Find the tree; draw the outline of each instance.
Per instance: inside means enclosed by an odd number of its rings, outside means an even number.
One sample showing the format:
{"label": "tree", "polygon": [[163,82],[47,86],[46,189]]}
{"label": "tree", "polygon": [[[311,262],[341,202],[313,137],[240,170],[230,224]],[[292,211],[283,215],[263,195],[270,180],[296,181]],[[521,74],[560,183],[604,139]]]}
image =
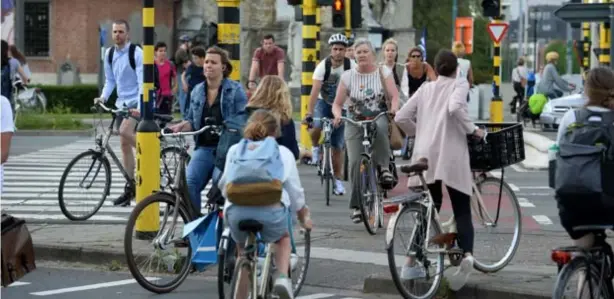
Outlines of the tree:
{"label": "tree", "polygon": [[[564,41],[558,40],[554,40],[549,43],[544,51],[544,55],[549,52],[554,51],[559,54],[559,59],[556,65],[557,71],[561,74],[566,74],[567,70],[567,47]],[[580,69],[579,60],[576,51],[572,51],[572,73],[580,73]]]}

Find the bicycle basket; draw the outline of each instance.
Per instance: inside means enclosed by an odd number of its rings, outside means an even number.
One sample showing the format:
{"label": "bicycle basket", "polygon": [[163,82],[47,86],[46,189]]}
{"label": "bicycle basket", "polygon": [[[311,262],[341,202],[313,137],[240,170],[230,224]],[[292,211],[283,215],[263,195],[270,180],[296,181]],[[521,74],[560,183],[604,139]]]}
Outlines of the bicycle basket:
{"label": "bicycle basket", "polygon": [[475,123],[480,127],[485,127],[488,134],[486,139],[486,143],[480,141],[476,141],[474,137],[468,135],[468,140],[470,159],[470,163],[472,171],[488,171],[501,168],[521,162],[525,159],[525,155],[522,124],[518,123]]}

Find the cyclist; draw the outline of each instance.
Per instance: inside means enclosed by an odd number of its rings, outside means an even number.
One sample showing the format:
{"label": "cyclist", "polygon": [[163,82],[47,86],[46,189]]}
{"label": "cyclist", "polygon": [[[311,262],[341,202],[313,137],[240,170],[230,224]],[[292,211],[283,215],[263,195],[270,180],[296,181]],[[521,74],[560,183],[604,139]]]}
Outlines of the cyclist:
{"label": "cyclist", "polygon": [[[291,248],[288,227],[288,218],[291,212],[296,212],[300,223],[303,228],[311,230],[312,226],[309,209],[305,202],[305,198],[294,156],[285,146],[278,145],[284,169],[283,179],[282,183],[283,187],[281,202],[272,206],[241,206],[232,204],[230,200],[226,200],[224,212],[233,240],[237,243],[238,255],[242,253],[248,234],[239,229],[240,220],[253,219],[263,224],[263,229],[260,233],[263,240],[268,243],[274,242],[275,262],[279,275],[274,284],[274,292],[282,299],[293,299],[292,283],[288,276]],[[269,137],[278,138],[281,132],[279,121],[271,112],[260,108],[250,116],[244,130],[244,137],[252,141],[259,141]],[[240,289],[236,298],[247,298],[248,284],[247,272],[242,270],[239,282]],[[225,171],[218,184],[225,198],[227,198],[227,192],[226,188],[228,172]],[[229,150],[227,157],[232,157],[237,148],[234,144]],[[229,163],[230,159],[227,159],[225,169],[230,169]]]}
{"label": "cyclist", "polygon": [[[442,183],[446,186],[451,201],[458,232],[458,242],[465,255],[457,272],[449,280],[451,289],[458,290],[465,284],[474,262],[472,255],[474,236],[471,214],[470,200],[472,192],[472,178],[467,140],[467,133],[482,137],[485,133],[475,126],[467,113],[467,103],[466,98],[470,88],[467,80],[456,80],[459,65],[456,57],[451,51],[441,50],[435,58],[435,68],[439,75],[436,81],[422,85],[396,115],[394,120],[408,133],[415,131],[416,139],[412,160],[417,161],[422,158],[428,159],[429,169],[425,176],[432,197],[438,212],[442,204]],[[413,258],[408,258],[407,262],[402,268],[401,279],[413,279],[425,276],[424,268],[413,264]],[[413,176],[408,185],[420,185]]]}
{"label": "cyclist", "polygon": [[[118,118],[116,122],[116,128],[119,132],[120,138],[120,142],[123,158],[123,165],[130,178],[134,178],[135,162],[134,154],[132,149],[136,146],[136,138],[135,134],[137,123],[136,117],[140,103],[140,95],[142,94],[143,78],[143,53],[141,47],[134,47],[134,57],[130,59],[130,53],[131,43],[129,39],[129,33],[130,29],[126,20],[115,20],[112,26],[112,34],[115,45],[106,50],[104,62],[105,82],[101,95],[94,99],[94,103],[106,102],[109,98],[115,88],[118,96],[115,105],[118,108],[128,108],[133,111],[135,117]],[[130,200],[135,196],[135,192],[134,188],[129,188],[127,183],[124,193],[114,200],[114,205],[126,206],[130,204]],[[108,58],[110,53],[113,48],[113,57]],[[131,62],[133,58],[134,68],[132,68]]]}
{"label": "cyclist", "polygon": [[405,103],[408,98],[404,96],[401,92],[401,79],[402,75],[405,65],[398,63],[398,43],[394,38],[389,38],[382,45],[384,60],[381,64],[389,68],[392,72],[395,83],[399,92],[399,96],[401,101],[401,105]]}
{"label": "cyclist", "polygon": [[281,135],[277,140],[279,144],[284,146],[290,150],[294,155],[295,159],[299,159],[300,153],[296,137],[296,131],[294,122],[292,118],[292,111],[291,95],[288,87],[284,80],[280,77],[275,75],[265,75],[262,79],[246,107],[246,112],[251,113],[259,109],[266,109],[272,112],[281,122]]}
{"label": "cyclist", "polygon": [[[573,240],[575,246],[581,247],[587,249],[593,246],[596,236],[605,234],[604,230],[591,232],[583,231],[578,232],[572,230],[573,227],[583,225],[608,224],[614,224],[614,195],[604,195],[610,197],[604,201],[594,200],[587,198],[582,199],[576,198],[566,200],[558,196],[557,197],[559,213],[561,224]],[[590,70],[586,78],[584,91],[588,99],[585,108],[590,111],[603,113],[605,112],[614,113],[614,72],[608,68],[602,67],[598,67]],[[558,129],[557,140],[558,145],[568,132],[568,128],[576,123],[576,115],[574,110],[568,110],[562,118]],[[606,177],[601,181],[606,182],[610,182],[614,181],[614,177]],[[610,135],[609,143],[614,144],[614,136]],[[600,204],[606,200],[609,200],[610,206]],[[614,132],[611,128],[609,132]],[[602,167],[602,172],[606,169]]]}
{"label": "cyclist", "polygon": [[[311,138],[313,146],[312,151],[312,159],[311,164],[316,165],[320,159],[319,144],[323,124],[320,120],[313,121],[312,115],[316,118],[333,118],[332,107],[333,103],[342,73],[346,70],[355,68],[357,64],[351,59],[345,57],[347,47],[349,43],[347,38],[342,34],[334,34],[329,38],[328,43],[331,48],[331,52],[330,56],[320,62],[316,67],[313,74],[313,81],[308,110],[305,120],[308,124],[313,122],[313,128],[311,131]],[[333,130],[331,136],[332,158],[335,178],[335,186],[332,192],[337,195],[342,195],[346,192],[341,180],[343,156],[342,157],[344,143],[343,138],[344,126],[342,125]]]}
{"label": "cyclist", "polygon": [[521,106],[524,100],[525,96],[525,89],[527,82],[528,73],[527,69],[524,65],[524,58],[520,57],[517,62],[517,67],[512,70],[512,77],[513,87],[516,94],[513,99],[510,103],[511,109],[511,113],[514,114],[516,113],[516,104],[518,101],[519,105],[517,106]]}
{"label": "cyclist", "polygon": [[[341,125],[342,107],[347,104],[349,117],[358,120],[373,117],[387,110],[393,114],[398,110],[399,102],[398,92],[390,69],[383,67],[377,67],[375,50],[371,42],[365,39],[358,39],[355,44],[355,50],[358,66],[342,74],[332,109],[335,127]],[[363,149],[362,138],[363,133],[362,128],[349,124],[346,129],[344,138],[347,145],[349,176],[352,187],[351,193],[350,207],[353,211],[351,217],[356,224],[361,221],[361,216],[359,205],[361,199],[360,188],[360,161]],[[388,117],[380,117],[375,124],[377,132],[373,145],[373,159],[379,169],[380,182],[384,186],[393,186],[394,178],[389,170],[390,154],[390,145],[388,123]],[[390,108],[387,104],[386,94],[390,95]]]}
{"label": "cyclist", "polygon": [[[200,130],[205,124],[205,119],[213,119],[213,125],[221,126],[224,120],[231,118],[244,111],[247,100],[245,92],[239,83],[228,78],[232,71],[232,66],[227,52],[216,45],[206,50],[204,61],[204,71],[205,81],[195,86],[190,97],[191,100],[187,116],[183,121],[170,127],[175,132]],[[215,153],[220,137],[212,131],[206,131],[199,135],[194,135],[195,147],[186,171],[186,180],[191,201],[197,211],[201,211],[201,192],[211,179],[216,180],[219,176],[220,170],[215,167]]]}
{"label": "cyclist", "polygon": [[[541,79],[536,89],[536,93],[545,95],[551,99],[561,97],[563,94],[562,90],[568,92],[575,89],[575,85],[561,78],[556,68],[559,59],[559,55],[556,51],[551,51],[546,54],[546,58],[547,64],[544,68],[542,74]],[[556,84],[559,89],[554,88]]]}

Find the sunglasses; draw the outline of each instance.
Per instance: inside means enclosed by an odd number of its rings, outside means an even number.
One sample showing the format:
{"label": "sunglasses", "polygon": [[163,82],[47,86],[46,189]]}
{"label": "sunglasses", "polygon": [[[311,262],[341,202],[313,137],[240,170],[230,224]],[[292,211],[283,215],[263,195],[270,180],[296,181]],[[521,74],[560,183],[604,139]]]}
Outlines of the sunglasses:
{"label": "sunglasses", "polygon": [[414,58],[421,58],[421,55],[412,55],[409,57]]}

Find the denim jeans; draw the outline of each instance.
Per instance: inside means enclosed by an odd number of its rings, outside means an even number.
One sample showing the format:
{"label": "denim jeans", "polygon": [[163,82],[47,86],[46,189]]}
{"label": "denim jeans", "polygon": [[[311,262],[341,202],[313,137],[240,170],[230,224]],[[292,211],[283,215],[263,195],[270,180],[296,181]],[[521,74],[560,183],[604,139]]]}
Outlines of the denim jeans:
{"label": "denim jeans", "polygon": [[196,147],[193,152],[188,166],[186,172],[186,178],[190,199],[197,212],[201,211],[201,206],[202,202],[201,197],[201,193],[211,179],[215,184],[219,180],[220,174],[220,170],[215,167],[215,147]]}

